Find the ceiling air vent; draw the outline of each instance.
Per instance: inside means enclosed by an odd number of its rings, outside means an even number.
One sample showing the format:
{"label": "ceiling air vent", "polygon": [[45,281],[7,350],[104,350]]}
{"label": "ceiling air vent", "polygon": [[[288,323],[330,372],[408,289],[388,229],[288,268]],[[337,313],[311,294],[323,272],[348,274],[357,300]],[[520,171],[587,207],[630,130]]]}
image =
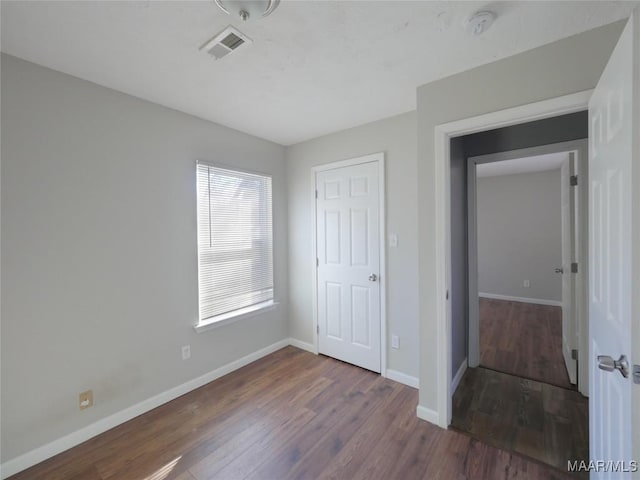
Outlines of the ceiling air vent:
{"label": "ceiling air vent", "polygon": [[234,27],[232,26],[228,26],[221,32],[216,35],[200,48],[216,59],[220,59],[242,47],[251,44],[252,40]]}

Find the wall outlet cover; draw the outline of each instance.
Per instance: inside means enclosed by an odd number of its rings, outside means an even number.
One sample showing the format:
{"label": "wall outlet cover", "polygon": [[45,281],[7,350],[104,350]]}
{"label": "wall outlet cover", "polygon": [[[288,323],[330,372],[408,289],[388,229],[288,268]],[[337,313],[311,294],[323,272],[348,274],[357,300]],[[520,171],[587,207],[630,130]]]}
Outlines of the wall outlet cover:
{"label": "wall outlet cover", "polygon": [[79,406],[80,410],[83,410],[92,406],[93,406],[93,395],[92,390],[88,390],[79,394]]}
{"label": "wall outlet cover", "polygon": [[190,346],[191,345],[186,345],[182,347],[182,359],[185,360],[189,359],[191,355]]}

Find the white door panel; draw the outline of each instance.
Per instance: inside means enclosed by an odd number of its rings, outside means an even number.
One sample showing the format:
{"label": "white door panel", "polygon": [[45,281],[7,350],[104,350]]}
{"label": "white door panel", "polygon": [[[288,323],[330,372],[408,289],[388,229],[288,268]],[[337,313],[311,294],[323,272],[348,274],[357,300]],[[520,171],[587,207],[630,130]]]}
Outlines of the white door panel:
{"label": "white door panel", "polygon": [[318,266],[317,271],[318,297],[318,342],[319,352],[376,372],[381,370],[380,282],[379,189],[378,166],[376,161],[319,172],[316,176],[316,187],[318,194],[316,202],[316,221]]}
{"label": "white door panel", "polygon": [[[590,139],[589,167],[590,183],[590,281],[589,294],[591,351],[590,356],[591,389],[590,422],[590,451],[593,460],[626,461],[627,468],[632,458],[631,429],[632,409],[631,400],[632,378],[625,378],[616,370],[609,372],[599,369],[597,359],[598,355],[607,355],[616,360],[623,354],[631,361],[632,249],[632,152],[633,136],[638,134],[637,127],[633,125],[632,98],[640,93],[638,86],[633,81],[634,49],[634,38],[639,33],[633,30],[633,19],[628,22],[595,90],[589,105]],[[595,478],[627,478],[628,472],[595,472]]]}

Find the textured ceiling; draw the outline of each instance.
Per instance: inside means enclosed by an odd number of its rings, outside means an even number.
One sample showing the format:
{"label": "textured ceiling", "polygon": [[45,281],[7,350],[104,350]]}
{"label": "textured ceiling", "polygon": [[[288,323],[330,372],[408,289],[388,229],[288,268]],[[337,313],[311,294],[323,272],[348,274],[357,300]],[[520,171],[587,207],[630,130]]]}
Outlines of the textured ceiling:
{"label": "textured ceiling", "polygon": [[[286,145],[415,109],[416,86],[627,17],[637,2],[586,1],[552,2],[499,2],[488,5],[480,2],[382,1],[283,1],[270,17],[245,24],[221,12],[212,1],[1,1],[1,46],[3,52],[163,105]],[[255,41],[252,45],[215,62],[198,48],[228,24],[233,24]],[[472,37],[463,30],[464,20],[472,13],[487,6],[499,15],[493,27],[481,37]]]}

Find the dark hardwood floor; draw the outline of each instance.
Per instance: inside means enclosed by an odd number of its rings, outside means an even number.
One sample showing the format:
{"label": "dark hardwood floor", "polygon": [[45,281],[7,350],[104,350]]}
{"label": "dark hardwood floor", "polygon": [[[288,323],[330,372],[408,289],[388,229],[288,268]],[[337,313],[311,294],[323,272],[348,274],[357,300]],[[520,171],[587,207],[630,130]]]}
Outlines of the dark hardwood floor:
{"label": "dark hardwood floor", "polygon": [[126,480],[283,479],[333,478],[338,479],[552,479],[569,478],[566,474],[451,430],[444,430],[416,418],[417,390],[339,361],[287,347],[224,377],[147,413],[17,475],[13,479]]}
{"label": "dark hardwood floor", "polygon": [[588,401],[579,392],[482,368],[467,369],[454,395],[452,426],[494,446],[523,454],[560,469],[566,471],[568,460],[589,460],[588,449]]}
{"label": "dark hardwood floor", "polygon": [[480,298],[479,316],[480,322],[480,365],[498,371],[559,386],[565,388],[576,389],[569,381],[562,353],[562,312],[560,307],[509,301]]}

